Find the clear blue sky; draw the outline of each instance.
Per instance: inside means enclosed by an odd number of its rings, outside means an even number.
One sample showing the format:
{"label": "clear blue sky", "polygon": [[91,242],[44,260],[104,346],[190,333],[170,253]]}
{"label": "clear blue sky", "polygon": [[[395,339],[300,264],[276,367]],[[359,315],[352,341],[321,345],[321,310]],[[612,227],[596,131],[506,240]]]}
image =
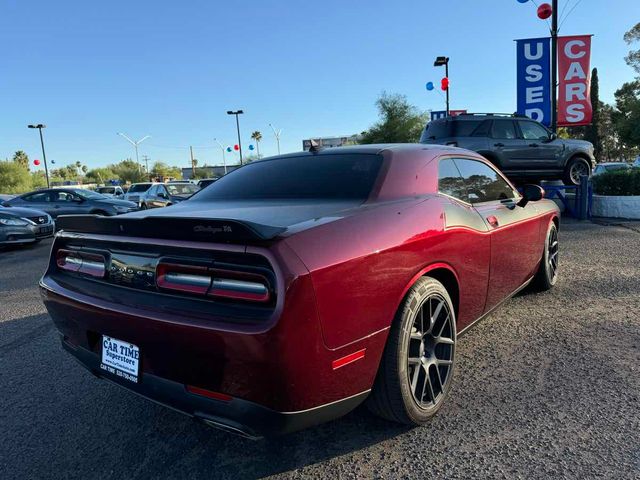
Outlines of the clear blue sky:
{"label": "clear blue sky", "polygon": [[[268,123],[281,127],[283,151],[300,150],[302,138],[359,133],[377,119],[374,102],[383,90],[405,94],[419,109],[444,109],[442,92],[424,90],[425,81],[437,82],[444,72],[431,66],[436,55],[449,55],[452,108],[467,108],[473,111],[515,111],[515,39],[547,35],[547,22],[537,19],[533,3],[520,4],[516,0],[326,1],[321,2],[285,1],[80,1],[4,0],[0,14],[0,158],[10,157],[16,149],[24,149],[32,159],[41,157],[37,132],[26,128],[29,122],[47,123],[45,134],[48,158],[56,160],[56,167],[79,160],[91,168],[133,156],[132,147],[115,134],[120,131],[136,138],[152,135],[140,148],[140,153],[175,165],[188,166],[188,145],[193,145],[200,163],[221,163],[220,150],[212,147],[215,136],[225,144],[235,144],[235,123],[225,110],[242,108],[241,126],[245,145],[251,131],[258,129],[263,133],[262,154],[275,154],[275,142]],[[562,27],[561,34],[593,34],[592,66],[598,66],[602,100],[612,102],[615,89],[634,75],[623,59],[629,49],[621,36],[640,19],[640,0],[582,0]],[[578,0],[560,0],[561,6],[570,1],[569,8]]]}

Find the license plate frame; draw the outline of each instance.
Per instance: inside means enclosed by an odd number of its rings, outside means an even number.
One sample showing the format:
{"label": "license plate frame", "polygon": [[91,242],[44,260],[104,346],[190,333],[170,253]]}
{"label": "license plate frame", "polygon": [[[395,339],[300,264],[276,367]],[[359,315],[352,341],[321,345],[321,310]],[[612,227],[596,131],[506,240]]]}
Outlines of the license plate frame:
{"label": "license plate frame", "polygon": [[139,383],[140,353],[139,347],[129,342],[117,339],[107,335],[102,335],[101,352],[101,362],[100,366],[101,370],[133,383]]}

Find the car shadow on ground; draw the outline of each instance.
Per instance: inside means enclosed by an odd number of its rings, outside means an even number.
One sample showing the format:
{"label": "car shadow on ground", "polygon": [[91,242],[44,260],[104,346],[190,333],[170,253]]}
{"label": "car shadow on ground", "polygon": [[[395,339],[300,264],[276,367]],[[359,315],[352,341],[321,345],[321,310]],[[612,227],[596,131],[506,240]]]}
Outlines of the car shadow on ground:
{"label": "car shadow on ground", "polygon": [[[338,420],[280,437],[253,441],[203,425],[183,415],[139,397],[103,380],[99,380],[75,362],[61,347],[59,336],[47,314],[38,314],[0,323],[0,358],[3,393],[0,399],[4,433],[0,441],[7,460],[0,463],[0,477],[7,478],[2,471],[14,477],[46,477],[55,467],[68,478],[114,476],[165,478],[206,475],[217,478],[258,478],[298,469],[346,455],[405,433],[411,428],[382,420],[372,415],[362,406]],[[100,465],[106,470],[95,472],[96,456],[100,456]],[[39,435],[32,435],[35,427]]]}

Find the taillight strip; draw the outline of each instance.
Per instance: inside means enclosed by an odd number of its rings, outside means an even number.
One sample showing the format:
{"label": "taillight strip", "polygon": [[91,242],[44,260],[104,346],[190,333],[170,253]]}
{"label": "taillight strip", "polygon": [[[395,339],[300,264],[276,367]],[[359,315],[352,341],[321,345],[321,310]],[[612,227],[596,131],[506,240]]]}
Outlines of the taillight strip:
{"label": "taillight strip", "polygon": [[211,290],[209,291],[209,295],[240,299],[259,301],[266,301],[269,297],[269,292],[267,287],[262,283],[231,279],[214,278]]}

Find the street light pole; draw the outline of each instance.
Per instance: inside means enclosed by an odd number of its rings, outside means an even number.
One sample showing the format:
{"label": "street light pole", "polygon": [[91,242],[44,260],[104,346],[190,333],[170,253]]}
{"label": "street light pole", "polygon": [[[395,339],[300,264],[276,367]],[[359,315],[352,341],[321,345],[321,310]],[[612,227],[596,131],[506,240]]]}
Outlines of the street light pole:
{"label": "street light pole", "polygon": [[217,139],[218,138],[214,138],[214,140],[218,145],[221,148],[225,175],[227,174],[227,169],[225,155],[225,150],[223,146]]}
{"label": "street light pole", "polygon": [[269,125],[271,128],[273,132],[277,142],[277,146],[278,154],[280,154],[280,135],[282,131],[282,129],[276,130],[272,124],[270,122]]}
{"label": "street light pole", "polygon": [[139,173],[141,170],[141,166],[139,161],[138,152],[138,145],[148,138],[150,138],[150,135],[147,135],[137,141],[133,141],[133,140],[123,133],[118,132],[120,133],[117,134],[121,136],[124,138],[130,143],[134,146],[136,156],[136,160],[138,167]]}
{"label": "street light pole", "polygon": [[47,127],[43,124],[32,124],[27,126],[30,128],[36,128],[39,130],[39,134],[40,138],[44,164],[45,168],[45,177],[46,175],[47,188],[50,188],[50,183],[49,179],[47,162],[46,157],[45,149],[44,145],[42,129]]}
{"label": "street light pole", "polygon": [[552,0],[552,13],[551,36],[551,129],[553,133],[557,133],[557,53],[558,31],[558,0]]}
{"label": "street light pole", "polygon": [[434,62],[434,66],[445,66],[445,78],[447,78],[446,99],[446,114],[448,117],[450,108],[449,107],[450,100],[449,99],[449,91],[450,89],[448,81],[449,76],[448,69],[449,57],[443,56],[438,56]]}
{"label": "street light pole", "polygon": [[237,131],[239,150],[240,160],[240,164],[242,167],[243,161],[242,149],[239,123],[239,115],[244,113],[243,110],[237,110],[235,111],[227,111],[227,114],[231,115],[235,115],[236,119]]}

